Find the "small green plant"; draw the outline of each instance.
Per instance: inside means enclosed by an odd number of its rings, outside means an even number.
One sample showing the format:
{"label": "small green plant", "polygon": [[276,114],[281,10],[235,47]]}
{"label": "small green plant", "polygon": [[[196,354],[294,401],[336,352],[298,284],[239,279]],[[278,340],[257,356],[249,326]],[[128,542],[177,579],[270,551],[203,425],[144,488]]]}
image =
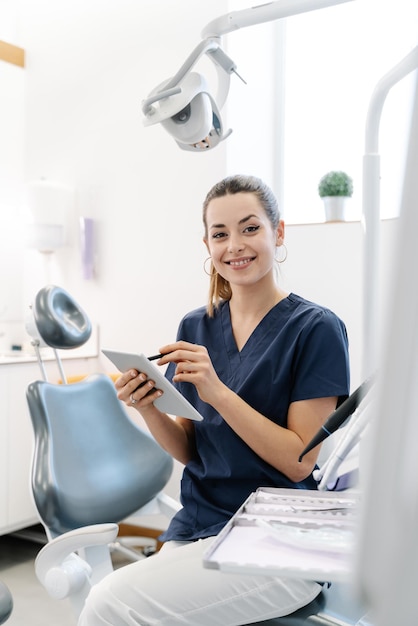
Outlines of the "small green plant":
{"label": "small green plant", "polygon": [[353,182],[350,176],[348,176],[345,172],[339,171],[331,171],[323,176],[320,181],[318,187],[318,192],[320,197],[339,196],[351,197],[353,192]]}

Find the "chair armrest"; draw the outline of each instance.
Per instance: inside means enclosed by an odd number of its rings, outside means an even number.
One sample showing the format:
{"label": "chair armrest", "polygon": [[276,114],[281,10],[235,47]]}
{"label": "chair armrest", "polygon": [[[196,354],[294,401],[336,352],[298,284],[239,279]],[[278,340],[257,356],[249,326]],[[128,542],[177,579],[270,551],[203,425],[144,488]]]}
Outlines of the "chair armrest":
{"label": "chair armrest", "polygon": [[160,511],[170,519],[182,508],[182,506],[179,501],[175,499],[163,492],[161,492],[157,495],[157,499]]}
{"label": "chair armrest", "polygon": [[104,546],[107,552],[107,545],[115,540],[118,533],[118,524],[99,524],[84,527],[70,531],[51,540],[38,554],[35,561],[35,571],[38,579],[52,597],[62,598],[81,590],[85,584],[89,581],[92,574],[92,568],[89,564],[74,553],[75,551]]}

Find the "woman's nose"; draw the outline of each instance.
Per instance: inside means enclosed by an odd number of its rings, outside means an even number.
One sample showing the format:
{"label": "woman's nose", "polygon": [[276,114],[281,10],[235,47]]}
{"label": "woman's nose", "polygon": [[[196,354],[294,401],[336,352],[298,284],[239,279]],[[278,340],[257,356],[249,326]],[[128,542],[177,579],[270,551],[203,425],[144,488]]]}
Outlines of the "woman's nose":
{"label": "woman's nose", "polygon": [[228,251],[232,253],[236,253],[240,251],[242,251],[245,246],[244,242],[242,241],[240,237],[237,236],[233,237],[231,236],[229,240]]}

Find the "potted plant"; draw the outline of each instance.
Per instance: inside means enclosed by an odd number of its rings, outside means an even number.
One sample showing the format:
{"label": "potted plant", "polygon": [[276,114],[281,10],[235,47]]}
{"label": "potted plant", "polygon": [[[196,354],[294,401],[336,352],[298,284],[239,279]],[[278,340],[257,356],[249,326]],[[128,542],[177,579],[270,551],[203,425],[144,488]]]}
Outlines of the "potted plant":
{"label": "potted plant", "polygon": [[353,183],[352,178],[342,171],[330,171],[321,178],[318,187],[318,192],[324,203],[325,215],[327,221],[344,221],[347,201],[348,198],[351,198],[353,191]]}

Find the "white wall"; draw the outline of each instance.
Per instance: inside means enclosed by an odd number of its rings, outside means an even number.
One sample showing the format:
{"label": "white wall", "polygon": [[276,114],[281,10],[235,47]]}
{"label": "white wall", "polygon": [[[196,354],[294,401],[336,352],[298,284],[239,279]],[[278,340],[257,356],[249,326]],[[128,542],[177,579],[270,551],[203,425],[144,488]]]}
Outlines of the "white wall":
{"label": "white wall", "polygon": [[[222,146],[213,152],[197,155],[182,152],[160,127],[143,128],[140,102],[157,84],[176,72],[185,58],[200,39],[200,29],[216,14],[225,12],[225,1],[200,3],[198,12],[194,1],[186,0],[181,3],[122,0],[45,0],[38,2],[22,0],[19,32],[27,52],[25,115],[26,139],[26,181],[42,177],[74,187],[76,194],[76,206],[70,226],[70,246],[57,252],[46,274],[38,251],[27,252],[26,269],[26,300],[48,279],[59,283],[73,294],[100,325],[103,345],[152,352],[173,339],[180,317],[188,310],[203,303],[206,299],[207,281],[202,267],[206,254],[202,243],[201,206],[205,193],[225,173],[225,150]],[[81,279],[77,219],[79,215],[95,218],[97,227],[97,279],[89,282]]]}
{"label": "white wall", "polygon": [[[281,266],[281,277],[284,285],[289,289],[309,299],[320,303],[334,311],[346,324],[349,340],[351,375],[351,387],[353,391],[363,380],[362,364],[363,340],[363,260],[364,232],[361,222],[304,224],[287,225],[285,232],[285,238],[288,251],[287,261]],[[380,231],[380,255],[376,278],[379,284],[380,307],[378,307],[378,319],[373,320],[377,327],[377,337],[383,336],[390,293],[388,289],[391,282],[398,231],[398,219],[382,220]]]}

